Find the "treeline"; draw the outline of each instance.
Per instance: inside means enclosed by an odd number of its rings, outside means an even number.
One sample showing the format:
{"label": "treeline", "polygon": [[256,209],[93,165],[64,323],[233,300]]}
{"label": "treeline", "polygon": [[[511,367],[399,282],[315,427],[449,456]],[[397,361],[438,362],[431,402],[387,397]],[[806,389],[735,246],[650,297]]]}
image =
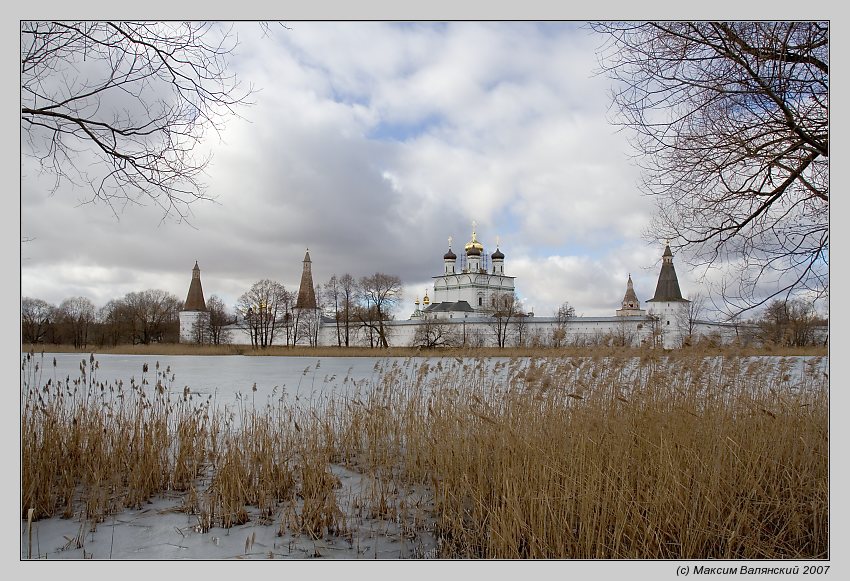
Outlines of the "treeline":
{"label": "treeline", "polygon": [[754,321],[753,330],[755,337],[761,344],[765,344],[792,347],[800,347],[826,345],[828,341],[828,319],[818,314],[813,303],[800,299],[782,300],[776,299],[769,303],[759,318]]}
{"label": "treeline", "polygon": [[[228,308],[218,296],[212,294],[206,301],[209,317],[193,325],[191,343],[224,345],[232,341],[230,330],[235,326],[246,332],[255,348],[264,348],[274,345],[317,345],[321,317],[336,324],[336,345],[341,346],[360,344],[364,338],[370,347],[389,347],[389,322],[402,299],[402,283],[398,276],[378,273],[356,279],[347,273],[340,276],[334,275],[314,290],[317,303],[317,311],[296,309],[297,292],[288,291],[282,283],[266,279],[257,282],[240,296],[234,308]],[[180,341],[179,313],[184,303],[176,296],[160,289],[149,289],[112,300],[99,309],[86,297],[70,297],[56,306],[38,298],[23,297],[21,301],[21,337],[23,343],[71,344],[76,348],[114,346],[125,344],[176,343]],[[827,319],[818,314],[813,304],[799,299],[774,300],[755,318],[736,322],[739,343],[799,347],[826,345],[828,340]],[[497,346],[518,345],[562,346],[567,344],[567,322],[575,316],[575,310],[565,302],[555,314],[557,322],[550,337],[538,337],[526,332],[525,318],[516,295],[506,294],[494,307],[489,325]],[[472,346],[485,343],[480,334],[458,330],[438,319],[425,319],[417,329],[413,344],[424,347]],[[688,343],[707,342],[712,337],[697,336],[701,299],[696,296],[689,311],[679,322]],[[603,342],[626,345],[635,342],[624,325],[622,336],[602,337]]]}
{"label": "treeline", "polygon": [[[89,298],[80,296],[65,299],[57,306],[39,298],[23,297],[21,301],[21,338],[23,343],[71,344],[78,348],[94,345],[101,347],[125,344],[143,344],[173,342],[179,341],[179,313],[184,303],[174,294],[158,289],[151,289],[143,291],[127,293],[124,297],[112,300],[98,309]],[[212,296],[207,302],[208,306],[224,305],[218,297]]]}
{"label": "treeline", "polygon": [[[385,323],[393,318],[393,312],[402,299],[402,282],[398,276],[378,273],[356,279],[348,273],[339,276],[335,274],[326,282],[314,289],[317,310],[297,309],[298,293],[288,290],[282,283],[267,279],[260,280],[238,299],[235,309],[236,320],[239,327],[247,332],[254,347],[265,348],[274,344],[287,346],[299,344],[314,346],[318,345],[318,334],[322,316],[337,324],[337,346],[348,346],[352,344],[355,332],[365,333],[371,347],[388,347],[388,329]],[[202,328],[197,328],[198,332],[192,334],[198,342],[203,342]]]}
{"label": "treeline", "polygon": [[[399,277],[382,273],[356,278],[349,274],[335,275],[315,289],[317,311],[296,309],[298,293],[288,290],[282,283],[267,279],[260,280],[240,297],[231,309],[215,294],[205,300],[209,316],[193,325],[191,341],[200,344],[228,344],[232,339],[230,331],[233,325],[247,332],[253,346],[260,348],[276,345],[317,344],[320,316],[339,323],[336,343],[342,347],[352,344],[355,331],[365,333],[372,347],[388,347],[388,331],[384,323],[390,320],[402,297],[402,283]],[[112,346],[123,344],[175,343],[180,341],[180,313],[184,302],[175,295],[159,288],[132,292],[99,308],[87,297],[71,297],[56,305],[39,298],[25,297],[21,298],[21,339],[23,343],[71,344],[76,348]]]}

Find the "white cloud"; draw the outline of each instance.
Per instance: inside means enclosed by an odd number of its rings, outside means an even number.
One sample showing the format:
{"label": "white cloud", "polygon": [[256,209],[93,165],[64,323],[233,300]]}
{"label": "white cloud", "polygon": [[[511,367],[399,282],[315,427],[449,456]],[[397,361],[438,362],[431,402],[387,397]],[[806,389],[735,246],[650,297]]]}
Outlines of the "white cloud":
{"label": "white cloud", "polygon": [[[316,284],[345,271],[357,277],[379,271],[399,275],[415,297],[439,270],[449,234],[459,247],[468,239],[472,219],[489,249],[499,234],[522,296],[539,311],[550,310],[566,299],[585,314],[613,313],[625,290],[625,277],[655,263],[659,254],[640,239],[652,207],[636,190],[637,171],[627,163],[625,140],[605,120],[608,104],[606,80],[593,76],[595,39],[572,23],[453,23],[297,22],[265,39],[256,24],[239,24],[241,45],[233,66],[239,77],[259,88],[254,104],[203,145],[215,156],[209,168],[209,192],[217,202],[194,204],[191,225],[162,222],[156,208],[128,208],[117,223],[107,207],[72,208],[76,195],[63,190],[48,199],[45,183],[33,177],[27,165],[22,192],[23,235],[36,236],[22,250],[22,293],[56,301],[85,289],[96,303],[144,288],[163,288],[184,297],[193,260],[200,260],[206,293],[235,298],[259,278],[272,278],[297,288],[305,246],[310,248]],[[92,285],[85,271],[93,265],[111,275]],[[653,291],[635,280],[640,297]]]}

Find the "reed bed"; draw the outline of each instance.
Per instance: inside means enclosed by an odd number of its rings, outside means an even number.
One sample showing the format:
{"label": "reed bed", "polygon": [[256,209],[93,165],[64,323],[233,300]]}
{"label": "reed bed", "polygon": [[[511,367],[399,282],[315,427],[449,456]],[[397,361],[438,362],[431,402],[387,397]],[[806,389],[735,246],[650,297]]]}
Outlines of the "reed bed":
{"label": "reed bed", "polygon": [[[593,559],[829,558],[829,484],[828,377],[819,357],[801,363],[787,358],[646,354],[499,359],[477,358],[387,359],[377,363],[373,380],[342,396],[312,393],[257,404],[249,394],[232,410],[186,390],[174,392],[169,369],[156,369],[128,386],[99,384],[95,357],[82,361],[78,379],[52,377],[50,363],[31,352],[22,361],[22,519],[80,515],[92,527],[107,517],[156,495],[180,494],[184,511],[197,517],[199,533],[256,519],[279,526],[281,535],[341,536],[353,541],[365,518],[392,523],[403,538],[433,535],[438,558]],[[346,492],[338,476],[343,470],[361,475],[364,487]]]}

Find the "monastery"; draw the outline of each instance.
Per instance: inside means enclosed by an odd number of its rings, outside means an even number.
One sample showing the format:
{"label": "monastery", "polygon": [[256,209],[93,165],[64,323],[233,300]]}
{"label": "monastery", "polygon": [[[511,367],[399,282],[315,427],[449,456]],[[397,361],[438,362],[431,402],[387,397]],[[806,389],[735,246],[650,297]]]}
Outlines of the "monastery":
{"label": "monastery", "polygon": [[[389,346],[424,346],[445,344],[472,346],[502,346],[530,345],[551,346],[613,344],[636,346],[649,343],[668,349],[676,348],[697,337],[708,336],[719,342],[732,342],[738,334],[734,324],[692,320],[688,300],[682,296],[669,244],[665,247],[654,296],[646,302],[646,309],[642,309],[629,274],[623,299],[611,316],[542,317],[517,311],[512,300],[515,290],[515,277],[506,274],[506,257],[497,244],[495,252],[488,255],[477,238],[474,222],[472,234],[459,257],[451,248],[452,238],[444,255],[442,272],[434,277],[432,297],[426,292],[421,303],[416,297],[413,311],[408,318],[383,321]],[[340,337],[336,320],[318,309],[312,274],[312,261],[308,250],[303,260],[301,282],[293,311],[301,321],[312,321],[313,328],[305,339],[303,332],[291,335],[301,345],[337,346]],[[202,289],[199,265],[195,262],[187,298],[180,314],[180,342],[193,342],[197,327],[209,320]],[[365,326],[353,320],[349,325],[350,346],[369,346],[374,340]],[[251,335],[243,321],[238,320],[227,327],[231,343],[251,345]],[[282,334],[274,338],[273,344],[287,344]]]}

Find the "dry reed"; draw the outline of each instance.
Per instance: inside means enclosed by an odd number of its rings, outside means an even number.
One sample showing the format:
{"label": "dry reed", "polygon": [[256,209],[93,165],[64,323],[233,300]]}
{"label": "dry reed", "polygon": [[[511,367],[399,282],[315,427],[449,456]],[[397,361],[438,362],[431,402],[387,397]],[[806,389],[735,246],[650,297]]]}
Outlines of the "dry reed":
{"label": "dry reed", "polygon": [[[97,381],[95,357],[82,361],[78,379],[53,377],[35,353],[26,354],[22,366],[22,518],[81,515],[92,526],[127,506],[137,506],[152,496],[175,490],[184,496],[184,510],[197,515],[199,531],[242,524],[249,518],[246,506],[258,507],[261,520],[279,523],[281,533],[353,536],[356,523],[366,518],[395,522],[406,539],[429,533],[437,536],[440,558],[586,558],[591,559],[828,558],[828,378],[818,357],[795,367],[789,358],[706,357],[691,353],[645,353],[495,360],[483,358],[389,359],[378,362],[372,382],[344,396],[311,395],[307,402],[281,399],[259,406],[243,397],[234,416],[189,392],[172,393],[168,368],[144,375],[140,383],[103,385]],[[336,470],[358,471],[367,483],[346,513]]]}

